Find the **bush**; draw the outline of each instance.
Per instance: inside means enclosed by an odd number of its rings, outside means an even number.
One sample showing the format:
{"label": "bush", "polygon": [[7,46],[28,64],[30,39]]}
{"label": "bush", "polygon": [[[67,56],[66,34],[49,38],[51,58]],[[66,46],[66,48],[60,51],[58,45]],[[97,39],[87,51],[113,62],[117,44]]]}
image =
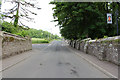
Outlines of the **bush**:
{"label": "bush", "polygon": [[15,34],[23,37],[28,36],[28,32],[24,30],[20,30],[16,33]]}
{"label": "bush", "polygon": [[108,36],[104,36],[103,38],[108,38]]}
{"label": "bush", "polygon": [[14,27],[12,23],[4,22],[2,24],[3,27],[2,31],[5,31],[11,33],[15,33],[17,30],[18,29]]}

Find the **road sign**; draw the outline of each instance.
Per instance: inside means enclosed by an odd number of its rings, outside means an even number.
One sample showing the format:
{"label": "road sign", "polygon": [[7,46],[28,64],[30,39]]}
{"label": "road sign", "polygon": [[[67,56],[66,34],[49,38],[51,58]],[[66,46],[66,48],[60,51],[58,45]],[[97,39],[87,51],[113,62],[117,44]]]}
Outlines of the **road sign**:
{"label": "road sign", "polygon": [[111,13],[107,13],[107,24],[112,24],[112,14]]}

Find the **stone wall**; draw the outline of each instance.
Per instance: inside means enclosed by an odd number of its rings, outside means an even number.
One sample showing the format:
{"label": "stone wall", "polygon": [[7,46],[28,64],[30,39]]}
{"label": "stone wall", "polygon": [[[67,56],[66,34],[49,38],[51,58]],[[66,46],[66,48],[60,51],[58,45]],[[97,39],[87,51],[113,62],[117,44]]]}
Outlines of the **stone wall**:
{"label": "stone wall", "polygon": [[17,35],[14,35],[6,32],[2,32],[2,36],[3,34],[2,39],[2,43],[1,42],[0,44],[2,44],[2,54],[2,58],[5,58],[15,54],[21,53],[32,49],[32,44],[31,39],[26,37],[24,38]]}
{"label": "stone wall", "polygon": [[0,60],[2,57],[2,32],[0,30]]}
{"label": "stone wall", "polygon": [[[119,51],[118,51],[120,48],[120,43],[119,45],[120,41],[120,36],[115,36],[117,37],[111,37],[95,40],[91,40],[90,38],[79,41],[78,40],[76,41],[70,41],[69,39],[68,43],[72,42],[70,43],[73,43],[69,45],[73,45],[71,46],[79,50],[80,50],[85,53],[88,54],[95,56],[100,60],[103,60],[108,61],[114,63],[118,65],[120,65],[120,58],[119,60],[118,55],[120,55]],[[75,46],[77,47],[74,47]]]}

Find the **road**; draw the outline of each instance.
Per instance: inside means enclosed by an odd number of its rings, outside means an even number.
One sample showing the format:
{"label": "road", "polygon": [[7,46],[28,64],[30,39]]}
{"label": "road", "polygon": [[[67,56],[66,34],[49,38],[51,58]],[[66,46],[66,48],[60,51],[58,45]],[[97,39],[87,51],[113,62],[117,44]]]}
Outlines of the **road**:
{"label": "road", "polygon": [[3,72],[3,78],[109,78],[105,74],[98,70],[93,66],[89,63],[80,57],[75,54],[73,50],[67,47],[68,45],[66,44],[62,41],[54,41],[49,44],[33,44],[33,48],[34,52],[32,53],[30,57],[23,61],[9,68],[4,71]]}

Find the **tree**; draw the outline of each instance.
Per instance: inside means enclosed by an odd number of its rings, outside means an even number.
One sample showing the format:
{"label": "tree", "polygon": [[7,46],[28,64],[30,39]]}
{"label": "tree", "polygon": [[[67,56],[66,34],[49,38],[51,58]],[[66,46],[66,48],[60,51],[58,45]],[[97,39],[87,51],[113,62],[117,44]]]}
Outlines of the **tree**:
{"label": "tree", "polygon": [[23,27],[22,28],[26,27],[29,28],[24,24],[23,24],[21,20],[24,20],[30,22],[28,21],[33,21],[34,19],[35,18],[31,18],[29,15],[29,14],[38,15],[36,13],[28,9],[28,7],[30,7],[38,9],[38,10],[42,8],[40,8],[35,5],[35,3],[29,2],[25,0],[9,0],[11,1],[6,1],[9,2],[15,5],[14,7],[8,10],[8,12],[4,12],[3,15],[4,13],[4,18],[12,18],[10,19],[14,20],[14,25],[16,28],[19,24],[19,27]]}
{"label": "tree", "polygon": [[[110,8],[110,9],[107,8],[113,4],[109,5],[108,6],[108,2],[104,2],[98,3],[99,2],[92,3],[94,2],[89,3],[85,2],[87,3],[81,3],[83,2],[78,3],[74,2],[68,3],[70,2],[52,2],[49,4],[53,4],[56,6],[53,8],[54,12],[53,15],[55,20],[53,21],[58,21],[58,26],[60,27],[62,36],[63,36],[68,39],[75,39],[73,40],[79,39],[83,39],[89,37],[93,39],[97,38],[101,38],[105,35],[109,36],[113,36],[117,34],[115,34],[115,30],[116,28],[112,25],[108,25],[106,22],[106,13],[110,12],[114,13],[114,12],[110,10],[114,8]],[[119,9],[120,9],[120,8],[116,8]]]}
{"label": "tree", "polygon": [[59,37],[59,36],[51,34],[51,33],[46,31],[33,29],[31,27],[29,30],[25,30],[21,29],[17,30],[17,28],[13,26],[15,25],[12,23],[7,22],[3,21],[2,26],[3,26],[5,27],[1,30],[4,31],[14,34],[24,37],[28,36],[32,38],[43,38],[48,39],[49,36],[49,39],[58,39]]}

